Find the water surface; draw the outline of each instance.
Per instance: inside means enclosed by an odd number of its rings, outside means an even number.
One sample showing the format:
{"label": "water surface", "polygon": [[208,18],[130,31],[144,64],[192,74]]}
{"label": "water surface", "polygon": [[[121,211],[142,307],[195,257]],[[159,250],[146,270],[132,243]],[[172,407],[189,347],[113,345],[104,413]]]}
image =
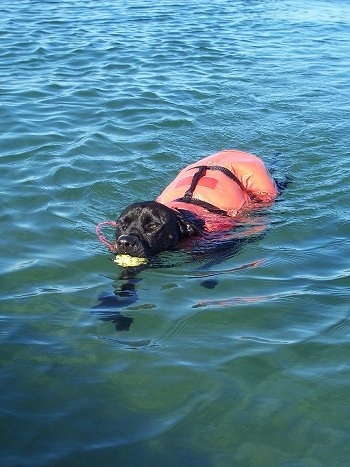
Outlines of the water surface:
{"label": "water surface", "polygon": [[[2,3],[0,46],[0,91],[2,200],[1,273],[1,464],[8,466],[166,465],[215,466],[345,466],[350,456],[349,387],[350,382],[349,257],[349,123],[350,7],[347,1],[201,1],[49,1],[6,2]],[[288,175],[294,180],[276,204],[258,217],[268,227],[264,235],[228,254],[220,263],[190,258],[186,252],[164,254],[162,266],[144,269],[124,298],[113,294],[128,282],[119,280],[120,271],[93,233],[97,222],[114,218],[130,202],[155,198],[183,166],[223,148],[236,148],[259,154],[278,176]],[[120,331],[97,309],[101,296],[118,298],[111,311],[129,318],[129,331]]]}

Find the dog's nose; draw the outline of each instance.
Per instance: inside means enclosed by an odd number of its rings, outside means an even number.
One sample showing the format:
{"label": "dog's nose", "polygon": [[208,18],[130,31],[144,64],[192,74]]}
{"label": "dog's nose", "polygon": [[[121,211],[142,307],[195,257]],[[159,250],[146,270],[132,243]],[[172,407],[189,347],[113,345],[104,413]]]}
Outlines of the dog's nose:
{"label": "dog's nose", "polygon": [[118,249],[126,253],[131,251],[130,250],[135,246],[136,242],[136,239],[133,237],[129,235],[121,235],[117,240],[116,242],[117,246]]}

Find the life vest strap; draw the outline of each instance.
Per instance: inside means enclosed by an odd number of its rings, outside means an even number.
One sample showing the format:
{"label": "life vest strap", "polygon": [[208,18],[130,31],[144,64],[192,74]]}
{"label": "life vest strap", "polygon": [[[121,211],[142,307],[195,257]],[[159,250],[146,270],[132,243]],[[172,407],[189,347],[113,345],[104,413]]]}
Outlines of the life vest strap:
{"label": "life vest strap", "polygon": [[206,209],[210,212],[217,214],[226,215],[226,211],[220,209],[211,204],[204,201],[193,198],[193,194],[201,178],[205,176],[207,170],[219,170],[227,176],[236,183],[237,183],[243,192],[247,191],[241,182],[234,173],[231,172],[228,168],[221,166],[211,165],[213,166],[199,166],[193,167],[188,170],[197,169],[199,170],[194,174],[189,189],[185,192],[184,196],[176,200],[177,201],[193,204],[200,206]]}
{"label": "life vest strap", "polygon": [[227,211],[221,209],[205,201],[194,198],[192,198],[188,201],[184,201],[184,199],[183,198],[179,198],[174,201],[181,202],[187,202],[188,204],[192,204],[201,207],[205,209],[209,212],[219,215],[227,216]]}
{"label": "life vest strap", "polygon": [[218,170],[225,174],[227,176],[236,183],[237,183],[243,192],[245,192],[247,191],[243,184],[242,183],[234,173],[230,171],[227,167],[221,166],[216,166],[212,165],[214,166],[207,166],[207,169],[210,170]]}
{"label": "life vest strap", "polygon": [[193,194],[193,193],[201,178],[206,175],[207,166],[199,166],[194,168],[198,168],[198,170],[194,175],[192,179],[191,184],[189,188],[185,193],[182,199],[185,202],[191,202]]}

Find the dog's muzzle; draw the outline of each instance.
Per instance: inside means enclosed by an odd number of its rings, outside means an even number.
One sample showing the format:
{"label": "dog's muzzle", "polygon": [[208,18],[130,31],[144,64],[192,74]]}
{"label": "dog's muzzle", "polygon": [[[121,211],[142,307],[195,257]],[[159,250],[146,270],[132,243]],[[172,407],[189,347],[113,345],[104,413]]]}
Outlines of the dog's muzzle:
{"label": "dog's muzzle", "polygon": [[135,236],[130,235],[126,235],[124,234],[119,237],[116,241],[116,246],[118,253],[128,254],[130,255],[133,253],[138,242],[138,238]]}
{"label": "dog's muzzle", "polygon": [[131,234],[121,234],[117,239],[115,245],[115,254],[124,254],[135,257],[148,257],[150,252],[149,251],[149,247],[145,241],[137,235]]}

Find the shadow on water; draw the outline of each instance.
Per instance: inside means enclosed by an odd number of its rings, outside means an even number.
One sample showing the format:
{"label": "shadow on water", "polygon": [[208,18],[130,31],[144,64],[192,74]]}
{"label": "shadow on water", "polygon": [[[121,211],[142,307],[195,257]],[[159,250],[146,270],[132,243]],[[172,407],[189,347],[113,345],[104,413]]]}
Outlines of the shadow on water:
{"label": "shadow on water", "polygon": [[114,324],[117,331],[127,331],[133,322],[133,318],[122,314],[118,310],[122,308],[126,308],[132,305],[139,300],[136,288],[136,285],[141,279],[137,277],[138,275],[145,266],[141,266],[139,267],[133,267],[123,268],[120,275],[116,279],[112,279],[114,282],[114,289],[113,293],[109,292],[105,292],[98,297],[99,304],[93,307],[93,312],[99,315],[100,319],[103,321],[108,321]]}

